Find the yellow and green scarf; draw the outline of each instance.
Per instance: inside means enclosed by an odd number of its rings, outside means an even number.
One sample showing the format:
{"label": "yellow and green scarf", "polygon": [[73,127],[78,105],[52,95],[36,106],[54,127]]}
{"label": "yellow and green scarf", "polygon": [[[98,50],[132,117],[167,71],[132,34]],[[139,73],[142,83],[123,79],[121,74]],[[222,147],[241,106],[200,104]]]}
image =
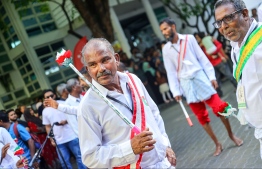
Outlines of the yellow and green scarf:
{"label": "yellow and green scarf", "polygon": [[246,42],[244,46],[243,45],[240,51],[240,55],[239,60],[234,71],[234,77],[237,81],[238,83],[241,78],[242,71],[249,58],[250,58],[256,48],[262,41],[262,26],[260,26],[260,27],[254,30],[249,37]]}

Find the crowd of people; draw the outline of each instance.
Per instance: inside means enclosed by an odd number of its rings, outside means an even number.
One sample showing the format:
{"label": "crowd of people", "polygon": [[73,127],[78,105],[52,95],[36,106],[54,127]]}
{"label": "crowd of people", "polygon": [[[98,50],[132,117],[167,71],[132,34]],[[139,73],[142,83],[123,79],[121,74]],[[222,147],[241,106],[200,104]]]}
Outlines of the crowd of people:
{"label": "crowd of people", "polygon": [[[260,142],[262,159],[262,136],[261,115],[259,105],[261,105],[261,64],[262,38],[262,22],[257,22],[255,12],[250,18],[243,0],[218,0],[215,5],[215,20],[214,25],[225,38],[229,40],[232,48],[230,56],[233,61],[233,74],[228,64],[229,56],[223,49],[221,42],[203,32],[196,33],[192,35],[185,35],[177,32],[175,21],[170,18],[163,19],[158,26],[166,39],[165,42],[157,43],[154,47],[147,48],[143,45],[131,49],[132,56],[130,58],[123,52],[115,53],[113,47],[105,38],[93,38],[81,49],[85,65],[80,71],[93,86],[90,90],[88,84],[81,77],[69,79],[66,83],[62,83],[57,86],[55,91],[51,89],[44,90],[38,103],[31,107],[21,106],[15,110],[0,110],[0,143],[1,155],[0,167],[7,168],[22,168],[31,164],[35,168],[65,168],[72,169],[72,159],[76,162],[78,168],[122,168],[176,168],[176,157],[165,129],[164,123],[157,105],[174,101],[181,101],[183,96],[206,133],[210,136],[215,145],[214,157],[222,153],[223,147],[212,129],[206,105],[210,106],[214,114],[222,121],[230,138],[236,146],[241,146],[244,142],[233,133],[228,118],[223,117],[233,115],[242,123],[249,124],[255,128],[255,136]],[[236,109],[227,102],[221,99],[221,73],[229,80],[236,89],[239,113],[235,114]],[[43,147],[40,160],[33,160],[35,154]]]}

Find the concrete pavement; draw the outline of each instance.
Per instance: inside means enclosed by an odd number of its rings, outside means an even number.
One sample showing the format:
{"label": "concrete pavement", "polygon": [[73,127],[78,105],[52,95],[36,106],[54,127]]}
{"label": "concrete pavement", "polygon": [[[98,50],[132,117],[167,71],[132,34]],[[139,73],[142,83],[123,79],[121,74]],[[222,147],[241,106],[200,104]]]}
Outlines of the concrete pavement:
{"label": "concrete pavement", "polygon": [[[244,140],[244,144],[240,147],[236,147],[232,141],[229,138],[226,130],[220,119],[215,116],[209,108],[209,113],[211,120],[211,125],[217,137],[223,145],[223,151],[219,156],[215,157],[212,156],[215,150],[215,146],[213,142],[200,125],[188,106],[184,103],[190,117],[194,125],[193,127],[189,127],[179,104],[173,102],[166,105],[161,105],[160,108],[161,114],[165,122],[166,130],[172,145],[172,147],[176,154],[177,158],[177,168],[248,168],[262,168],[262,161],[260,157],[260,152],[259,141],[254,138],[254,129],[247,126],[241,126],[237,120],[233,117],[230,117],[231,127],[236,136],[237,136]],[[224,93],[222,99],[231,103],[235,107],[237,106],[233,85],[226,81],[223,85],[222,89]]]}

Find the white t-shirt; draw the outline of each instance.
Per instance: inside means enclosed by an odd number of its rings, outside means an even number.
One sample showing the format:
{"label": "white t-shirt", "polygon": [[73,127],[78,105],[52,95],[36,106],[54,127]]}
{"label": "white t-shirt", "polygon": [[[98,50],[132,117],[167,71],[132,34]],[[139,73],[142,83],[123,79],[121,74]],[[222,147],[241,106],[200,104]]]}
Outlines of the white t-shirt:
{"label": "white t-shirt", "polygon": [[[77,136],[70,126],[69,124],[66,124],[62,126],[56,126],[56,124],[53,128],[53,133],[54,133],[57,144],[62,144],[70,141],[76,138],[77,138]],[[56,109],[49,107],[45,107],[42,114],[42,123],[45,125],[51,125],[56,122],[61,122],[62,120],[66,120],[66,117],[64,113]],[[56,101],[59,103],[65,103],[62,101]]]}

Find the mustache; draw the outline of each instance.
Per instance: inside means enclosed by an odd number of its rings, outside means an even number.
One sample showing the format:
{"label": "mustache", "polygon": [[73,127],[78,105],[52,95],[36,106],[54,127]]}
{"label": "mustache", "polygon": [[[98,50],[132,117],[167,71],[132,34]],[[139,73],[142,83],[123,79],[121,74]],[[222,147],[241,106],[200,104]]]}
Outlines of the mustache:
{"label": "mustache", "polygon": [[97,74],[97,78],[98,78],[105,75],[111,75],[112,74],[110,70],[105,70],[104,72],[100,73]]}

